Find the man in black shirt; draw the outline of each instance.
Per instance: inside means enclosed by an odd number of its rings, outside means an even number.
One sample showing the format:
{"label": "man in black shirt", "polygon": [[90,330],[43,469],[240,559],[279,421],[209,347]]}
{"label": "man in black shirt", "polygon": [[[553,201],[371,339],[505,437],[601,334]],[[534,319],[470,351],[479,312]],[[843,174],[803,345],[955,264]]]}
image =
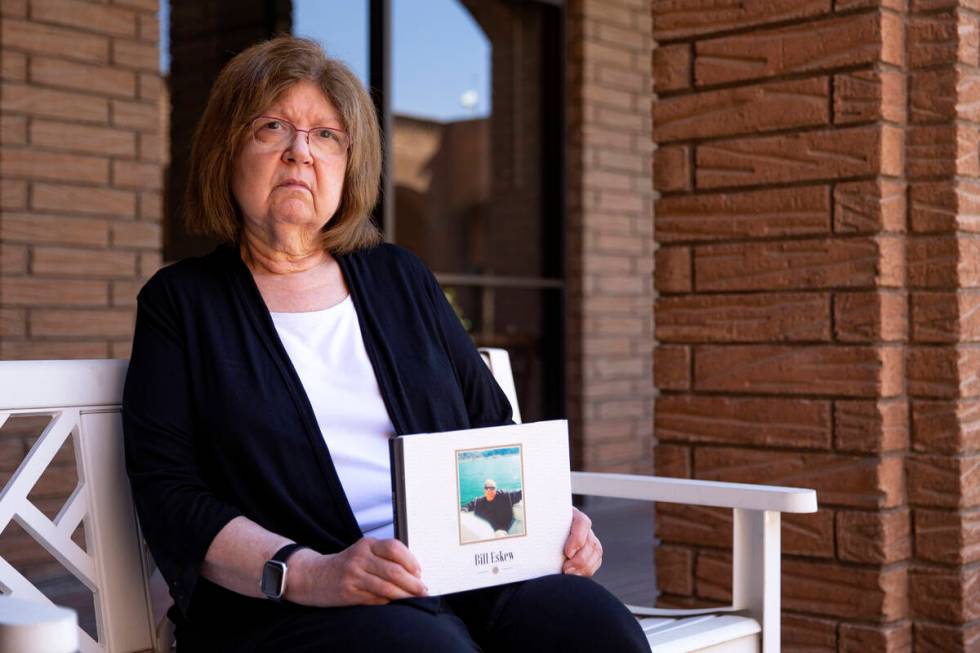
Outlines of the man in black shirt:
{"label": "man in black shirt", "polygon": [[479,497],[466,504],[462,509],[467,512],[471,512],[489,523],[495,531],[502,531],[507,532],[513,521],[513,505],[522,500],[522,490],[507,492],[498,492],[494,479],[487,479],[484,484],[484,497]]}

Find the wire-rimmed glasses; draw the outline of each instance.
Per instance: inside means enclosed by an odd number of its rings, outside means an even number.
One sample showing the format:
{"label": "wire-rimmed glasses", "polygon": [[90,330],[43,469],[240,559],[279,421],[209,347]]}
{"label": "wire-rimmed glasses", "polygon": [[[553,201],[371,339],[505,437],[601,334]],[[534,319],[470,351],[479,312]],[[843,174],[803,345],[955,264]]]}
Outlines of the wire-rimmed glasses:
{"label": "wire-rimmed glasses", "polygon": [[260,148],[266,150],[280,150],[291,146],[297,133],[304,133],[311,152],[315,157],[323,159],[345,155],[351,144],[350,138],[344,131],[329,127],[315,127],[308,129],[300,129],[286,119],[269,115],[261,115],[251,120],[250,129],[253,143]]}

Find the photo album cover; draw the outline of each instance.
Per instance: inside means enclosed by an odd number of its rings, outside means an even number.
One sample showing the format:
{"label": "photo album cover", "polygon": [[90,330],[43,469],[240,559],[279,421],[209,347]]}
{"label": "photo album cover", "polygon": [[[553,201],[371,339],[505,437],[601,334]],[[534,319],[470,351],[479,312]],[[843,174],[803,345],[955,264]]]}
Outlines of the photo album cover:
{"label": "photo album cover", "polygon": [[408,546],[422,566],[422,578],[433,596],[522,580],[562,571],[562,551],[571,523],[571,494],[567,420],[550,421],[439,433],[402,436],[390,440],[392,479],[396,537]]}

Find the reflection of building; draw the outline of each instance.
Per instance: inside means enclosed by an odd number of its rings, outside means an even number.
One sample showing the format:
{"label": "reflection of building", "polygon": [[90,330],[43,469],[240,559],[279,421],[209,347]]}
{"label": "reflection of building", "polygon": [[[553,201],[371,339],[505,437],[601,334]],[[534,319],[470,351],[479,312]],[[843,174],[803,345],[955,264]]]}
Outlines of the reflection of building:
{"label": "reflection of building", "polygon": [[[817,516],[788,519],[785,535],[784,630],[788,649],[968,650],[980,632],[976,593],[977,537],[977,356],[974,196],[977,186],[975,5],[959,0],[936,2],[569,0],[562,15],[564,44],[545,25],[550,14],[533,2],[466,1],[494,46],[494,121],[435,125],[398,117],[395,130],[422,143],[419,153],[399,139],[395,233],[453,274],[560,277],[554,303],[540,288],[493,300],[475,286],[456,288],[465,310],[479,324],[490,306],[495,324],[538,325],[527,341],[555,339],[538,314],[555,310],[562,319],[565,411],[573,423],[577,466],[622,471],[657,469],[661,474],[816,486],[825,506]],[[160,263],[161,176],[155,0],[110,3],[4,3],[0,113],[0,358],[126,356],[136,288]],[[187,139],[211,78],[231,53],[289,24],[289,2],[173,1],[172,197],[179,196]],[[693,604],[724,597],[730,517],[710,511],[679,512],[664,504],[658,518],[660,587],[671,602]],[[475,150],[529,142],[560,117],[561,163],[531,168],[513,152],[485,157]],[[6,434],[0,442],[0,478],[7,478],[30,439]],[[541,197],[508,205],[530,174],[559,176],[537,185]],[[555,187],[564,195],[559,220],[538,221]],[[176,256],[200,246],[177,235],[167,242]],[[548,242],[557,243],[558,263],[533,258]],[[565,114],[530,110],[551,97]],[[566,58],[541,62],[549,40]],[[533,372],[517,371],[522,386],[535,385]],[[45,489],[72,485],[56,478]]]}

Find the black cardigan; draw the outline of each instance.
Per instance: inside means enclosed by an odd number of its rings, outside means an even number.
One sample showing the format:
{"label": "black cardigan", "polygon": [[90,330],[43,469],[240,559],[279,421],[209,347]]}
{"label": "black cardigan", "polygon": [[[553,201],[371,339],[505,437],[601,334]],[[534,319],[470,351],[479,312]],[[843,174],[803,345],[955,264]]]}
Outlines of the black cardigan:
{"label": "black cardigan", "polygon": [[[362,537],[307,397],[251,275],[235,248],[225,245],[206,257],[189,259],[160,270],[140,291],[133,348],[122,401],[126,463],[142,532],[181,612],[172,614],[179,622],[241,624],[263,619],[285,608],[268,600],[245,597],[199,578],[201,564],[213,538],[227,522],[239,515],[323,553],[339,552]],[[398,435],[504,424],[511,420],[511,409],[429,270],[413,255],[392,245],[382,245],[337,258],[357,311],[364,342],[388,412]]]}

